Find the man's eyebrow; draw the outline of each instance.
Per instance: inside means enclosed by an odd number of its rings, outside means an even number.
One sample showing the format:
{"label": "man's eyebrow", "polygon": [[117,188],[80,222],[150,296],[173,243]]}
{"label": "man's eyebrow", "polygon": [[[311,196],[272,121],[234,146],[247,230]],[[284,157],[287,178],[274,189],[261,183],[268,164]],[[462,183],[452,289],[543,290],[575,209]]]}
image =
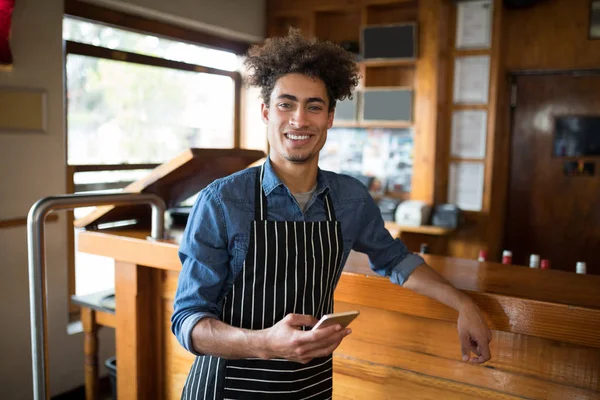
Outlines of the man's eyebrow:
{"label": "man's eyebrow", "polygon": [[310,103],[314,102],[318,102],[323,104],[326,105],[326,104],[325,100],[319,97],[310,97],[307,102]]}
{"label": "man's eyebrow", "polygon": [[[289,94],[282,94],[278,96],[277,95],[277,99],[286,99],[297,102],[299,101],[297,97],[293,95]],[[311,97],[307,99],[308,104],[309,103],[316,102],[324,104],[326,104],[325,100],[319,97]]]}
{"label": "man's eyebrow", "polygon": [[297,102],[298,100],[299,99],[295,96],[288,94],[282,94],[278,96],[277,95],[277,99],[286,99]]}

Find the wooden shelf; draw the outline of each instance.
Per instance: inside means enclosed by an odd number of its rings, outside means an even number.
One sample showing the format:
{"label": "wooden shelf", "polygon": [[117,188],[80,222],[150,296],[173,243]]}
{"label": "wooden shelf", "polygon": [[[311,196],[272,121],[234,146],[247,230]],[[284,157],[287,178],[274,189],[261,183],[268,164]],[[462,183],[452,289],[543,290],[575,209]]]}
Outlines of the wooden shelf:
{"label": "wooden shelf", "polygon": [[378,91],[410,91],[414,92],[414,86],[410,85],[379,85],[375,86],[366,86],[361,89],[360,88],[360,92]]}
{"label": "wooden shelf", "polygon": [[390,63],[385,65],[378,64],[374,65],[361,65],[360,67],[363,78],[361,81],[361,89],[365,89],[377,87],[401,87],[414,88],[415,82],[416,69],[414,65],[395,65]]}
{"label": "wooden shelf", "polygon": [[416,60],[410,60],[392,59],[388,60],[380,59],[375,59],[371,60],[363,60],[358,62],[359,65],[363,65],[367,67],[379,67],[400,66],[405,67],[409,66],[416,67]]}
{"label": "wooden shelf", "polygon": [[491,49],[454,49],[452,53],[454,57],[478,56],[485,55],[490,55],[491,53]]}
{"label": "wooden shelf", "polygon": [[482,163],[485,163],[485,157],[483,158],[469,158],[459,157],[455,157],[451,155],[449,159],[450,164],[451,163],[462,162]]}
{"label": "wooden shelf", "polygon": [[443,236],[448,235],[454,231],[454,229],[435,226],[407,226],[399,225],[393,222],[385,221],[385,227],[389,230],[393,237],[397,236],[404,232],[418,233],[428,235],[439,236]]}
{"label": "wooden shelf", "polygon": [[367,0],[365,6],[366,10],[366,24],[370,25],[391,24],[416,21],[418,20],[418,9],[419,7],[416,0],[390,1],[381,1],[377,0],[373,1]]}
{"label": "wooden shelf", "polygon": [[478,110],[488,110],[489,106],[486,104],[473,104],[463,103],[459,103],[457,104],[453,104],[450,106],[452,111],[459,111]]}

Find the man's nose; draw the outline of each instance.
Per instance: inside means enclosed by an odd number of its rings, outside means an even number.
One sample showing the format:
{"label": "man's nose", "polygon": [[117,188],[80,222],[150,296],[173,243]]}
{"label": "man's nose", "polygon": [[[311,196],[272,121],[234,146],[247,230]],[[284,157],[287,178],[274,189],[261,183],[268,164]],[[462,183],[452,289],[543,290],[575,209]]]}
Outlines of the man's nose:
{"label": "man's nose", "polygon": [[307,111],[302,108],[303,107],[298,107],[292,114],[290,117],[290,125],[296,128],[302,128],[308,125]]}

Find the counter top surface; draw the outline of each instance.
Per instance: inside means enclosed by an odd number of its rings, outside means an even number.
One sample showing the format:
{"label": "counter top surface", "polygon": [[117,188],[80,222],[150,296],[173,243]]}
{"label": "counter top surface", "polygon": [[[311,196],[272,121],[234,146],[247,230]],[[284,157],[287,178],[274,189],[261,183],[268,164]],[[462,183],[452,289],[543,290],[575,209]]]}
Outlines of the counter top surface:
{"label": "counter top surface", "polygon": [[[580,275],[567,271],[532,269],[524,266],[506,265],[498,263],[431,255],[423,255],[425,261],[434,269],[459,289],[467,291],[516,297],[538,301],[590,308],[600,309],[600,276],[592,275]],[[180,271],[180,264],[177,252],[178,244],[173,240],[156,241],[146,240],[149,232],[120,230],[107,232],[91,231],[79,231],[78,236],[78,251],[110,257],[115,259],[168,270]],[[387,278],[376,274],[369,267],[368,257],[364,254],[352,251],[344,268],[344,273],[364,276],[387,281]]]}

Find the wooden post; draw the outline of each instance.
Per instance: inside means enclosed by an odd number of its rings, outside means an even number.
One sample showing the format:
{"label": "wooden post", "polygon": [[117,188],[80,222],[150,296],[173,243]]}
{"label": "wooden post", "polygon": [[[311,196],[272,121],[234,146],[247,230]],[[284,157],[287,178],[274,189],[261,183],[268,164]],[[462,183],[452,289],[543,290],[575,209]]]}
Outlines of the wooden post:
{"label": "wooden post", "polygon": [[81,307],[81,317],[84,333],[84,349],[85,359],[84,363],[85,367],[85,384],[86,400],[96,400],[98,396],[98,339],[97,335],[98,329],[98,325],[95,316],[95,312],[93,309],[86,307]]}
{"label": "wooden post", "polygon": [[411,195],[411,199],[433,203],[440,200],[440,193],[444,191],[447,169],[439,167],[444,165],[446,143],[441,130],[446,124],[445,117],[445,108],[447,92],[444,85],[447,79],[446,68],[447,41],[446,37],[448,14],[448,3],[442,0],[421,0],[419,4],[419,55],[416,65],[415,129],[414,148],[414,162]]}
{"label": "wooden post", "polygon": [[156,317],[152,299],[155,294],[151,269],[131,263],[116,261],[115,266],[116,333],[117,385],[117,396],[121,399],[141,399],[148,400],[160,398],[162,392],[158,384],[161,380],[154,376],[159,368],[154,368],[159,359],[156,338]]}

